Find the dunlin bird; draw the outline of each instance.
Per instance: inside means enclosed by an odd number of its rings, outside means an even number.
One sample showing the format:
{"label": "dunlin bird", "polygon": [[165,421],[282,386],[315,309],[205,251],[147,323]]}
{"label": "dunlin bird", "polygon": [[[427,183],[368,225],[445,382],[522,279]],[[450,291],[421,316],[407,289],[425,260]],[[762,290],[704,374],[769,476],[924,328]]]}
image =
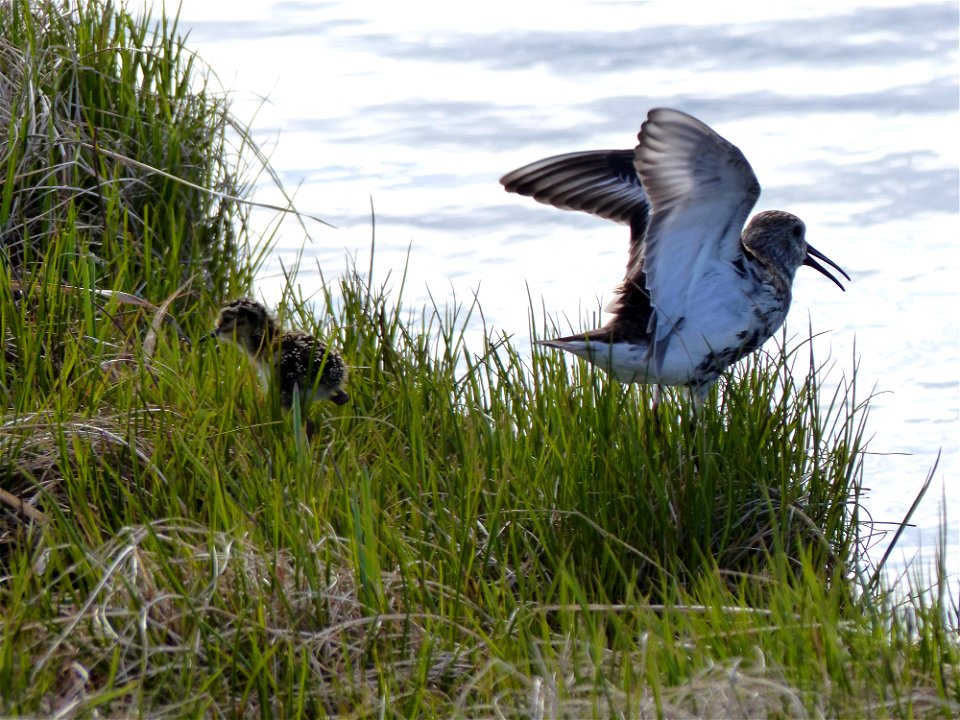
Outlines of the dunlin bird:
{"label": "dunlin bird", "polygon": [[810,265],[844,288],[817,259],[824,261],[849,280],[845,271],[806,242],[804,222],[784,211],[762,211],[743,226],[761,191],[757,178],[742,152],[698,119],[676,110],[660,108],[650,110],[634,150],[587,151],[556,156],[527,165],[500,178],[506,189],[563,209],[584,211],[631,226],[630,248],[626,276],[608,310],[613,316],[602,328],[541,343],[571,352],[613,374],[619,381],[688,386],[699,405],[710,386],[728,366],[760,347],[782,325],[790,305],[793,278],[800,265]]}
{"label": "dunlin bird", "polygon": [[281,404],[286,410],[292,406],[294,397],[298,394],[304,407],[311,401],[328,399],[339,405],[348,402],[349,396],[343,388],[347,374],[346,366],[341,356],[308,333],[295,331],[282,331],[279,321],[264,305],[254,300],[243,298],[228,303],[220,309],[213,332],[204,337],[234,341],[245,351],[267,383],[276,382],[279,387]]}

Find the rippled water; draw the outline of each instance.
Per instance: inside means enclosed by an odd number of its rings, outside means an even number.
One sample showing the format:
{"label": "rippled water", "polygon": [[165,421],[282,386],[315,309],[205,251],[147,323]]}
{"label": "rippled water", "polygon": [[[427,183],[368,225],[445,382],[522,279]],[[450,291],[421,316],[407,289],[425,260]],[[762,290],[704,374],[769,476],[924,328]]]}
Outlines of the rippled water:
{"label": "rippled water", "polygon": [[[627,230],[587,216],[561,212],[503,192],[496,179],[507,171],[541,157],[578,149],[629,148],[649,107],[667,105],[695,114],[740,147],[751,162],[765,190],[756,210],[784,208],[804,218],[811,243],[846,268],[854,279],[844,294],[817,273],[800,269],[788,330],[825,332],[817,341],[817,356],[837,359],[837,380],[859,358],[859,387],[879,393],[873,404],[868,508],[876,519],[899,520],[941,451],[934,484],[903,544],[906,555],[935,546],[942,498],[946,502],[951,566],[956,569],[960,513],[957,455],[960,442],[960,331],[957,324],[960,181],[958,177],[958,5],[954,2],[907,5],[883,2],[843,3],[827,14],[821,4],[774,4],[748,13],[726,3],[692,8],[671,3],[586,2],[572,3],[461,3],[251,2],[184,0],[180,24],[191,32],[189,43],[236,94],[239,117],[253,117],[255,137],[272,148],[272,161],[302,211],[330,220],[338,230],[313,225],[300,283],[308,293],[317,282],[316,262],[328,278],[343,269],[348,252],[365,265],[368,257],[371,201],[376,213],[377,273],[402,269],[409,248],[408,302],[426,303],[428,285],[435,299],[468,298],[477,290],[488,324],[523,338],[527,329],[528,295],[579,330],[582,316],[597,309],[624,274]],[[303,243],[303,230],[286,222],[276,260],[290,260]],[[281,293],[276,263],[260,289],[271,300]],[[280,200],[267,190],[258,199]]]}

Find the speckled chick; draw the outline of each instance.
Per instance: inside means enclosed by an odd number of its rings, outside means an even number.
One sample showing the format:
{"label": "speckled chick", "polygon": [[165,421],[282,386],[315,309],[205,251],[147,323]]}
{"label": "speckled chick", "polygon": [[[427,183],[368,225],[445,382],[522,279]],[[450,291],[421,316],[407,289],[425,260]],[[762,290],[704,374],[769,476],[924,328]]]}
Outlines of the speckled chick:
{"label": "speckled chick", "polygon": [[265,381],[270,382],[272,377],[279,385],[281,404],[286,410],[291,407],[296,393],[300,393],[301,402],[328,399],[339,405],[348,402],[349,396],[343,388],[347,377],[347,368],[340,354],[308,333],[297,331],[282,331],[279,321],[263,304],[249,298],[241,298],[228,303],[221,308],[213,331],[206,337],[233,341],[247,353]]}

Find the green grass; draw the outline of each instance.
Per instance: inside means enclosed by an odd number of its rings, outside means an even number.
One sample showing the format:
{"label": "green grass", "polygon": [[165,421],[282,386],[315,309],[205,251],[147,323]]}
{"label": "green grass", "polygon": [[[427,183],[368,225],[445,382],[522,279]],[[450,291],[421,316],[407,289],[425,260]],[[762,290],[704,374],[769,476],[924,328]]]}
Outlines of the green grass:
{"label": "green grass", "polygon": [[228,111],[228,98],[211,83],[212,75],[183,44],[176,31],[176,21],[165,16],[158,25],[133,17],[119,4],[94,0],[68,4],[50,1],[13,0],[0,6],[0,187],[0,224],[4,257],[16,269],[41,263],[54,238],[82,236],[84,247],[61,249],[95,259],[90,268],[98,278],[123,278],[127,288],[160,298],[189,278],[197,297],[203,289],[219,296],[249,285],[258,262],[244,236],[250,205],[236,199],[248,195],[253,183],[266,168],[245,132]]}
{"label": "green grass", "polygon": [[[290,311],[339,344],[354,366],[349,406],[313,408],[319,428],[311,445],[264,398],[247,361],[230,345],[186,347],[171,327],[160,331],[152,358],[141,350],[146,321],[120,345],[116,325],[83,312],[95,299],[40,289],[62,303],[59,324],[73,329],[61,352],[68,372],[47,378],[42,356],[0,430],[5,490],[29,502],[39,521],[8,506],[5,530],[0,695],[5,713],[51,713],[66,703],[111,714],[373,715],[506,716],[657,715],[952,715],[960,708],[953,610],[940,593],[900,601],[862,576],[857,517],[866,404],[844,385],[826,406],[817,399],[822,370],[810,365],[809,344],[740,365],[691,427],[685,400],[670,395],[655,418],[645,390],[623,387],[554,353],[521,356],[510,340],[491,335],[478,355],[463,342],[466,315],[413,314],[347,267],[336,293],[324,293],[320,307]],[[38,357],[32,317],[17,315],[8,294],[3,303],[12,331]]]}
{"label": "green grass", "polygon": [[[255,243],[253,255],[209,255],[225,285],[194,282],[182,301],[172,300],[181,284],[199,271],[176,250],[178,272],[145,275],[135,232],[129,243],[108,245],[68,199],[43,240],[23,245],[35,262],[17,264],[9,254],[0,281],[0,403],[0,715],[123,716],[655,717],[954,716],[960,711],[956,609],[946,594],[942,561],[931,576],[913,575],[910,592],[891,592],[861,556],[871,536],[860,509],[869,400],[858,392],[852,367],[834,394],[824,394],[825,377],[844,373],[820,366],[808,342],[786,342],[774,355],[758,354],[735,368],[693,423],[684,395],[670,392],[656,411],[646,388],[625,387],[555,352],[520,353],[516,339],[485,327],[482,345],[468,348],[465,331],[478,306],[413,311],[403,305],[402,278],[391,287],[348,265],[309,301],[287,293],[281,317],[335,342],[352,367],[349,405],[309,408],[318,428],[311,442],[298,429],[305,419],[266,402],[252,368],[233,346],[189,343],[208,330],[222,295],[246,290],[265,245]],[[119,195],[101,197],[109,217],[125,213]],[[532,338],[552,335],[551,323],[537,318],[528,328]],[[196,247],[220,247],[217,233]]]}

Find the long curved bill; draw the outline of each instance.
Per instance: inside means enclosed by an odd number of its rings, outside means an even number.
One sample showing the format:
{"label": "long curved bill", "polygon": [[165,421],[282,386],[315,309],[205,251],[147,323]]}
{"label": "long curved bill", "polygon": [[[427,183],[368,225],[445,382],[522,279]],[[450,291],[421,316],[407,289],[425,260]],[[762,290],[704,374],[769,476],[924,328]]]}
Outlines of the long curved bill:
{"label": "long curved bill", "polygon": [[844,287],[837,278],[833,275],[822,265],[814,258],[822,260],[839,272],[847,281],[851,281],[850,276],[838,265],[813,247],[807,244],[807,255],[802,264],[812,267],[830,279],[843,291],[845,291]]}

